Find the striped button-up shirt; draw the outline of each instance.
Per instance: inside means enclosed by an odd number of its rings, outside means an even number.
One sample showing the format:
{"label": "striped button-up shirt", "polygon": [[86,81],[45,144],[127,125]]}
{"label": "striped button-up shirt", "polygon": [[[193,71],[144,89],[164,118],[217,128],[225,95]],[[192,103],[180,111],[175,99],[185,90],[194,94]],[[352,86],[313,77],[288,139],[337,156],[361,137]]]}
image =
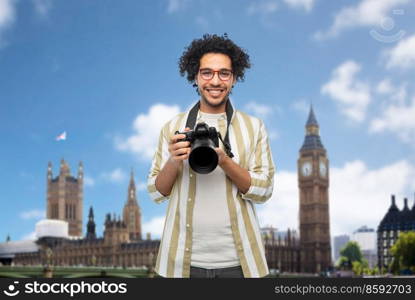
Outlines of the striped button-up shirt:
{"label": "striped button-up shirt", "polygon": [[[235,245],[245,277],[264,277],[269,273],[265,256],[264,246],[262,240],[254,204],[263,203],[270,198],[273,190],[275,170],[266,130],[262,121],[235,109],[229,127],[229,140],[235,157],[231,158],[243,168],[247,169],[251,177],[251,186],[245,194],[241,193],[228,177],[226,177],[226,198]],[[194,201],[196,194],[196,176],[200,176],[191,169],[187,161],[184,162],[169,196],[164,196],[156,189],[155,182],[157,176],[170,156],[168,149],[169,141],[176,131],[184,131],[189,111],[180,114],[165,124],[161,131],[157,147],[148,178],[148,190],[153,200],[157,203],[169,200],[165,223],[155,268],[157,273],[164,277],[189,278],[192,248],[192,224]],[[226,120],[219,124],[220,131],[226,131]]]}

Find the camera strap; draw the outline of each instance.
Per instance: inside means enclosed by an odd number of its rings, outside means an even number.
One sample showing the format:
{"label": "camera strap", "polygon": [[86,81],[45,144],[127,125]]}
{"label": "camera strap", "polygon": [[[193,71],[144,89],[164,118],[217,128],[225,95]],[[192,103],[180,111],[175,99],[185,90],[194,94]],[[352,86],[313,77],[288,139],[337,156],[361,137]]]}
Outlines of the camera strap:
{"label": "camera strap", "polygon": [[[229,98],[226,105],[227,127],[226,134],[224,140],[222,138],[220,132],[218,132],[219,139],[221,140],[224,145],[226,154],[231,158],[234,157],[234,156],[231,150],[231,146],[229,140],[229,128],[232,117],[234,111]],[[199,109],[200,109],[200,102],[199,100],[192,108],[189,112],[186,123],[186,127],[190,128],[192,130],[194,129]]]}

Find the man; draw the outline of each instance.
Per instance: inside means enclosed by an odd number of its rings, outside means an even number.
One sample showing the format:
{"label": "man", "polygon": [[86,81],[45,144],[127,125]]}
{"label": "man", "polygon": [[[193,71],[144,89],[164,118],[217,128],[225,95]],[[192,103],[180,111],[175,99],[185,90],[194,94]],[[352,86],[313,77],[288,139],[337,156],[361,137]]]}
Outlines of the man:
{"label": "man", "polygon": [[[225,35],[207,35],[193,41],[183,54],[179,62],[181,76],[187,74],[187,80],[195,85],[201,100],[189,111],[180,114],[165,124],[162,129],[148,179],[148,191],[157,204],[169,198],[169,203],[163,233],[156,264],[156,272],[165,277],[213,278],[238,277],[262,277],[269,274],[254,204],[264,202],[270,198],[273,188],[274,167],[266,130],[262,121],[234,109],[229,99],[229,95],[236,82],[244,80],[244,70],[250,67],[249,56]],[[218,165],[215,170],[208,174],[198,174],[189,167],[188,159],[191,150],[189,141],[180,141],[186,135],[176,133],[195,129],[194,125],[202,122],[217,129],[221,134],[227,147],[222,142],[215,150],[218,156]]]}

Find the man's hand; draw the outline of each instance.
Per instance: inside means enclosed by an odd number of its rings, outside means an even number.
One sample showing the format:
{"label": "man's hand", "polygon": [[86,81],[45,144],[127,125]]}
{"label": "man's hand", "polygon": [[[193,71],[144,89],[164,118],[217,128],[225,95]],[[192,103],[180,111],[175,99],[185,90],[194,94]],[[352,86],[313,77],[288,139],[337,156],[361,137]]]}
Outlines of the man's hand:
{"label": "man's hand", "polygon": [[216,149],[215,147],[215,150],[218,156],[218,165],[221,167],[223,167],[223,165],[229,157],[227,155],[224,151],[223,149],[217,147]]}
{"label": "man's hand", "polygon": [[251,184],[251,177],[247,169],[241,167],[226,154],[223,149],[219,148],[215,148],[215,150],[218,155],[218,165],[222,168],[225,173],[238,188],[244,195],[249,189]]}
{"label": "man's hand", "polygon": [[[185,138],[185,134],[177,134],[172,137],[169,142],[168,150],[170,154],[170,157],[165,164],[163,168],[157,176],[155,182],[156,188],[159,192],[165,196],[169,195],[176,180],[178,174],[182,165],[183,160],[188,159],[190,152],[190,143],[186,141],[187,142],[178,142],[178,140]],[[190,129],[186,127],[185,131],[189,131]]]}
{"label": "man's hand", "polygon": [[[170,154],[170,156],[169,161],[173,163],[177,166],[181,165],[182,161],[188,159],[191,150],[190,146],[190,142],[186,141],[184,141],[178,142],[178,140],[184,139],[186,136],[183,134],[177,134],[173,136],[172,136],[169,142],[169,145],[168,150]],[[191,130],[187,127],[184,132],[190,131]]]}

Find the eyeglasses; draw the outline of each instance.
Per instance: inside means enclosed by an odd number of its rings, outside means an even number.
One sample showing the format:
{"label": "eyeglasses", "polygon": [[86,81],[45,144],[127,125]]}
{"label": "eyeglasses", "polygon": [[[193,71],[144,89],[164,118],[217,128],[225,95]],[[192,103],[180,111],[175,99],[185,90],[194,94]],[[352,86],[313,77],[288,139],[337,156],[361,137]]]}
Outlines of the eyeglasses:
{"label": "eyeglasses", "polygon": [[231,78],[233,73],[231,70],[227,69],[214,70],[207,68],[202,68],[204,69],[200,69],[199,72],[201,76],[204,80],[211,80],[214,76],[215,73],[218,73],[219,78],[223,81],[227,81]]}

